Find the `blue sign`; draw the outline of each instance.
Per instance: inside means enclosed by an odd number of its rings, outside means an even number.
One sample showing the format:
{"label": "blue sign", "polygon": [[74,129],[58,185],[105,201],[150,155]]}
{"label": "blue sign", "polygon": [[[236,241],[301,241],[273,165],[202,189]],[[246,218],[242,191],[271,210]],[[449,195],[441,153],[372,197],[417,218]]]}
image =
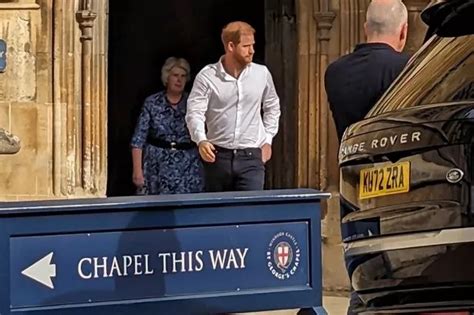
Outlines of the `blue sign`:
{"label": "blue sign", "polygon": [[0,252],[2,259],[0,266],[0,315],[28,315],[33,313],[44,315],[75,315],[80,314],[201,315],[250,312],[300,308],[303,314],[327,315],[322,306],[322,285],[320,223],[320,201],[329,195],[310,189],[191,194],[179,195],[114,197],[110,198],[0,203]]}
{"label": "blue sign", "polygon": [[4,40],[0,39],[0,72],[4,72],[6,67],[6,60],[7,48],[6,43]]}
{"label": "blue sign", "polygon": [[21,308],[147,299],[167,299],[178,297],[230,292],[234,293],[258,290],[280,290],[286,288],[307,288],[310,282],[309,247],[308,241],[309,233],[307,221],[285,223],[229,225],[206,228],[199,227],[129,231],[14,237],[10,238],[10,280],[11,286],[10,297],[11,309]]}

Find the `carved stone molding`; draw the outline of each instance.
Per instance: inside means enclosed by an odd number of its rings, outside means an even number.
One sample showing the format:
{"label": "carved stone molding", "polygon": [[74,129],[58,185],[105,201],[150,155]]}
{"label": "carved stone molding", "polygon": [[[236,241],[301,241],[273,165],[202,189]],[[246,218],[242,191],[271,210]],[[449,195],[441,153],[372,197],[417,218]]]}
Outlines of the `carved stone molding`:
{"label": "carved stone molding", "polygon": [[[107,1],[73,0],[69,1],[56,1],[54,7],[55,30],[54,51],[54,104],[53,108],[54,130],[53,134],[54,144],[54,194],[59,197],[79,197],[83,196],[98,197],[105,197],[106,183],[106,154],[107,146],[106,142],[107,70]],[[75,35],[74,29],[78,27],[81,32],[80,37]]]}
{"label": "carved stone molding", "polygon": [[319,144],[319,163],[318,167],[319,179],[319,189],[323,190],[327,189],[328,183],[328,161],[329,123],[329,108],[324,88],[324,74],[329,63],[329,41],[331,37],[331,32],[336,15],[336,14],[329,9],[329,3],[323,0],[319,7],[325,11],[314,12],[313,17],[316,22],[319,49],[317,59],[319,78],[316,89],[317,93],[317,103],[319,108],[318,135],[317,143]]}
{"label": "carved stone molding", "polygon": [[329,11],[327,12],[315,12],[314,15],[317,24],[318,34],[318,39],[321,45],[321,54],[328,54],[329,47],[328,46],[328,42],[331,38],[331,34],[330,32],[334,22],[336,15],[334,12]]}
{"label": "carved stone molding", "polygon": [[317,75],[318,71],[317,66],[318,35],[314,13],[320,11],[319,7],[318,0],[297,0],[298,38],[298,93],[297,97],[298,105],[297,117],[298,122],[297,161],[297,183],[298,187],[308,187],[317,188],[319,184],[318,168],[319,162],[318,124],[319,118],[319,110],[317,106]]}
{"label": "carved stone molding", "polygon": [[92,56],[92,43],[93,36],[92,31],[97,14],[91,10],[91,0],[84,0],[83,2],[82,9],[75,14],[80,27],[82,34],[80,38],[82,43],[81,60],[81,83],[82,120],[83,124],[82,129],[83,152],[82,153],[82,180],[83,188],[87,191],[93,190],[92,175],[92,135],[92,113],[91,94]]}
{"label": "carved stone molding", "polygon": [[336,19],[336,14],[331,9],[330,1],[326,0],[297,0],[298,34],[299,39],[298,50],[299,73],[298,88],[299,92],[298,97],[298,135],[297,156],[298,160],[297,167],[297,186],[317,188],[325,187],[327,180],[327,171],[323,166],[327,164],[328,130],[328,109],[324,91],[324,72],[328,62],[329,44],[333,23]]}
{"label": "carved stone molding", "polygon": [[20,139],[16,136],[14,135],[2,128],[0,128],[0,154],[13,154],[17,153],[20,149]]}
{"label": "carved stone molding", "polygon": [[94,25],[94,22],[97,17],[97,13],[94,12],[90,10],[81,10],[76,13],[76,17],[80,28],[82,33],[81,38],[80,36],[82,42],[93,39],[92,34],[92,29]]}

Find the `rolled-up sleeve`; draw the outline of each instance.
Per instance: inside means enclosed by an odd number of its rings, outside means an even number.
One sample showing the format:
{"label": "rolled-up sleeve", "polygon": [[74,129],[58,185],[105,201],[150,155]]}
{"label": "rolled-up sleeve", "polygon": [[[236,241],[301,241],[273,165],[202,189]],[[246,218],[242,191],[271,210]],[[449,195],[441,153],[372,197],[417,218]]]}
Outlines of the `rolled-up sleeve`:
{"label": "rolled-up sleeve", "polygon": [[267,70],[267,75],[266,86],[264,90],[263,97],[263,122],[265,130],[266,136],[265,143],[272,144],[273,137],[277,134],[279,126],[279,119],[281,114],[280,107],[280,102],[273,81],[271,73]]}
{"label": "rolled-up sleeve", "polygon": [[148,99],[145,101],[139,116],[137,122],[134,133],[132,137],[130,145],[133,148],[143,149],[144,145],[145,145],[150,127],[151,114],[150,113],[150,102],[152,102]]}
{"label": "rolled-up sleeve", "polygon": [[210,89],[206,83],[205,78],[201,71],[196,77],[191,91],[187,101],[186,123],[192,140],[193,141],[198,144],[202,141],[207,140],[206,132],[205,130],[206,112],[208,108]]}

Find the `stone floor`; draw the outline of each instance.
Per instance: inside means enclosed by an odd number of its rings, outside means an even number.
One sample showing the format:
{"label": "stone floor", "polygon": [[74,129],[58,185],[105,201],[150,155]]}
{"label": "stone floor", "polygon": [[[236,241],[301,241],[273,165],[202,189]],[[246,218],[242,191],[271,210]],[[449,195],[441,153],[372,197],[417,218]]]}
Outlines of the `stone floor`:
{"label": "stone floor", "polygon": [[[323,302],[325,309],[329,315],[346,315],[347,308],[348,304],[348,298],[342,297],[325,296]],[[284,311],[263,312],[253,313],[245,313],[245,315],[295,315],[297,312],[297,310],[288,310]],[[243,313],[238,315],[244,315]]]}
{"label": "stone floor", "polygon": [[[347,310],[349,299],[344,297],[326,296],[325,295],[323,303],[326,311],[329,315],[347,315]],[[250,313],[241,313],[237,315],[295,315],[298,310],[285,310],[283,311],[273,311]],[[466,312],[453,313],[449,312],[450,315],[470,315]],[[426,315],[441,315],[445,314],[448,315],[448,313],[426,313]]]}
{"label": "stone floor", "polygon": [[329,315],[344,315],[346,314],[349,301],[349,299],[344,297],[324,297],[324,299],[323,303],[325,308]]}

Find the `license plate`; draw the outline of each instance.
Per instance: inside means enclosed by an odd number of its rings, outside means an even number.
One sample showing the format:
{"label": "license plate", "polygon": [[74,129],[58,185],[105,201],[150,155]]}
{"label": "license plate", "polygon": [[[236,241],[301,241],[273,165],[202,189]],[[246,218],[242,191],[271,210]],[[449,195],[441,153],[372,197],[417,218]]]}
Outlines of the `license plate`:
{"label": "license plate", "polygon": [[360,172],[359,199],[364,199],[408,192],[410,187],[410,162],[401,162],[372,168],[362,169]]}

